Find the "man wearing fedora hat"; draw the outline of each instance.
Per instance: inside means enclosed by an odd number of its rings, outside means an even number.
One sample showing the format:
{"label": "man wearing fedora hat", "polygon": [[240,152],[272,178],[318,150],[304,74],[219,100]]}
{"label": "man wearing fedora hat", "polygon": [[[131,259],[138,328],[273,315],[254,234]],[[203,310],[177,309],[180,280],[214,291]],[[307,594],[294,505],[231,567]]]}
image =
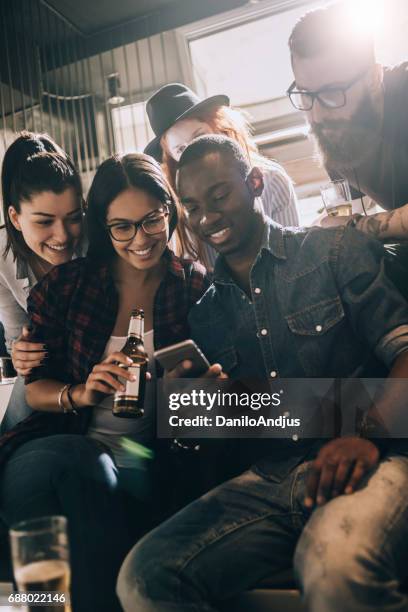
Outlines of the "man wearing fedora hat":
{"label": "man wearing fedora hat", "polygon": [[174,187],[178,161],[185,147],[195,138],[201,135],[212,133],[225,135],[236,141],[246,153],[252,164],[261,167],[263,171],[265,187],[261,199],[264,212],[274,220],[284,226],[297,226],[299,222],[297,210],[297,201],[292,182],[286,172],[279,164],[260,155],[255,144],[250,136],[250,125],[241,111],[231,108],[229,97],[225,95],[216,95],[202,99],[183,83],[171,83],[162,87],[149,98],[146,105],[146,111],[155,137],[146,147],[144,152],[162,162],[164,171]]}

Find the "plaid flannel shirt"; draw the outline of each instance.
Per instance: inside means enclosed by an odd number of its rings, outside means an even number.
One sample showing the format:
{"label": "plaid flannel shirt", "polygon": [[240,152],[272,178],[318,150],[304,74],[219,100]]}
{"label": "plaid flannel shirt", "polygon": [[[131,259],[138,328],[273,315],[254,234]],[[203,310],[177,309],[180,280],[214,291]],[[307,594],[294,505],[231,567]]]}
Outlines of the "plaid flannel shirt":
{"label": "plaid flannel shirt", "polygon": [[[96,267],[86,258],[80,258],[54,268],[32,289],[27,302],[28,313],[32,329],[30,340],[46,344],[48,356],[43,365],[33,370],[26,378],[26,384],[41,379],[55,379],[65,383],[84,383],[94,365],[100,361],[115,324],[118,307],[118,295],[107,265]],[[204,268],[199,264],[177,258],[170,250],[166,250],[164,255],[168,262],[166,274],[155,296],[153,319],[155,350],[190,337],[187,317],[189,310],[202,295],[210,284]],[[85,433],[91,417],[92,409],[80,410],[78,415],[53,413],[36,411],[0,438],[0,464],[20,445],[33,438],[62,433]]]}

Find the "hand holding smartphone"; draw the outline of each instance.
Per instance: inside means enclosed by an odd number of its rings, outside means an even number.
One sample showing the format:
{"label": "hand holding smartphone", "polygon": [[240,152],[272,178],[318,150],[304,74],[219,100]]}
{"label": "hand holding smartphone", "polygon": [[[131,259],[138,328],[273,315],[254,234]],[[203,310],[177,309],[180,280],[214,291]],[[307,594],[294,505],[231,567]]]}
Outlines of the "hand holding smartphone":
{"label": "hand holding smartphone", "polygon": [[171,371],[181,362],[188,360],[192,362],[192,366],[189,371],[189,377],[198,377],[205,373],[210,368],[210,364],[204,354],[193,340],[189,339],[178,343],[158,350],[154,352],[154,357],[166,371]]}

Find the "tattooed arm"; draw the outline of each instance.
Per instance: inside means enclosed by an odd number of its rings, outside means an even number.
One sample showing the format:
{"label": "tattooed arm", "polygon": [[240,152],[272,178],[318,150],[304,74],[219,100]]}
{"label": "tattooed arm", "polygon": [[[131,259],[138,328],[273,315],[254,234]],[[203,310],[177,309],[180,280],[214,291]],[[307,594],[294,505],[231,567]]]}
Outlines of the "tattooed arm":
{"label": "tattooed arm", "polygon": [[[388,241],[391,240],[408,240],[408,203],[400,208],[392,211],[386,211],[366,216],[361,216],[356,223],[356,228],[363,232],[368,234],[380,240]],[[327,216],[321,220],[320,225],[324,227],[329,227],[337,225],[345,225],[350,222],[351,217],[345,216],[331,217]]]}
{"label": "tattooed arm", "polygon": [[400,240],[408,240],[408,203],[400,208],[392,211],[385,211],[373,215],[361,217],[356,224],[356,228],[380,240],[387,240],[391,239]]}

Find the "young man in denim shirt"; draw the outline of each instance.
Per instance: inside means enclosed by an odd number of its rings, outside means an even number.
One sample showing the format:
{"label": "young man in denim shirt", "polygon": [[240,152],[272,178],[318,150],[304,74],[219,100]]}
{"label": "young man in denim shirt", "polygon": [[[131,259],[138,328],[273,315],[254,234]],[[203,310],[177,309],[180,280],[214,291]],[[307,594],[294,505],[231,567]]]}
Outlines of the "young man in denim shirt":
{"label": "young man in denim shirt", "polygon": [[[216,610],[215,603],[254,586],[265,576],[294,565],[307,608],[317,612],[360,612],[380,607],[381,611],[408,610],[408,599],[398,588],[408,573],[408,457],[395,451],[381,449],[367,437],[348,436],[317,444],[315,440],[269,440],[269,455],[255,457],[251,468],[195,501],[144,538],[129,554],[119,574],[118,592],[125,611],[193,611],[208,612]],[[320,378],[379,377],[408,378],[408,305],[383,273],[383,246],[352,228],[286,229],[265,218],[255,199],[262,193],[262,172],[250,166],[236,143],[222,136],[205,136],[194,141],[181,156],[178,180],[179,191],[192,231],[219,251],[212,285],[190,314],[191,333],[213,365],[210,372],[215,376],[222,369],[232,378]],[[381,427],[381,415],[389,421],[405,408],[404,397],[385,391],[371,411],[369,424]],[[185,362],[176,369],[178,377],[184,373]]]}

